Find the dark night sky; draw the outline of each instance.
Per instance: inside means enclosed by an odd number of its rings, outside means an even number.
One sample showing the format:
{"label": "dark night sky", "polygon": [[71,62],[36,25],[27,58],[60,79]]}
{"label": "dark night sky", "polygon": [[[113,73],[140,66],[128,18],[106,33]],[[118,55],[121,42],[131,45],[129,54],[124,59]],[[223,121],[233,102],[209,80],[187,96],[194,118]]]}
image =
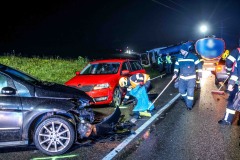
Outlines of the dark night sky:
{"label": "dark night sky", "polygon": [[9,52],[14,49],[16,53],[20,52],[24,55],[38,55],[42,56],[57,55],[63,57],[89,56],[91,54],[102,54],[104,51],[109,53],[117,48],[125,49],[128,46],[135,51],[143,52],[153,48],[170,45],[189,40],[196,40],[203,37],[203,34],[199,32],[199,25],[204,22],[208,24],[209,28],[207,35],[215,35],[224,39],[226,43],[226,48],[231,49],[237,46],[240,35],[240,3],[236,0],[89,0],[85,1],[81,0],[51,1],[42,1],[37,0],[29,2],[19,1],[18,2],[10,1],[0,4],[0,18],[1,22],[0,33],[0,53]]}

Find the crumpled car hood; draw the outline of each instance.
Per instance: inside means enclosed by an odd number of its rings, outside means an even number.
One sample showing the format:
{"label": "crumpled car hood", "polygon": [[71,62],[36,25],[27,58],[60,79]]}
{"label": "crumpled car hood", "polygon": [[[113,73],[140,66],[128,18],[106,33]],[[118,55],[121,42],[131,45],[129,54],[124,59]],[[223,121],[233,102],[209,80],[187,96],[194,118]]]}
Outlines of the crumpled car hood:
{"label": "crumpled car hood", "polygon": [[38,97],[43,97],[60,98],[67,98],[65,99],[72,98],[84,98],[90,100],[92,100],[92,98],[85,93],[86,92],[80,90],[76,88],[71,87],[59,84],[53,83],[45,83],[43,84],[35,87],[35,95]]}

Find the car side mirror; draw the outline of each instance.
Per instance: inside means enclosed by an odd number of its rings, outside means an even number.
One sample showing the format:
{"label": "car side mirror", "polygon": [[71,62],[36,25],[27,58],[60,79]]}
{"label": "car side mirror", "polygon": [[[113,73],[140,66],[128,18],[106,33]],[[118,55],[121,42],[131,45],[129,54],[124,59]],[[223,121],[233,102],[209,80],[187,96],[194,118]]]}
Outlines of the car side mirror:
{"label": "car side mirror", "polygon": [[10,87],[3,87],[1,91],[1,94],[8,95],[15,95],[16,94],[16,90],[14,88]]}
{"label": "car side mirror", "polygon": [[80,75],[80,71],[76,71],[76,75]]}
{"label": "car side mirror", "polygon": [[124,70],[120,73],[123,75],[129,75],[130,71],[129,73],[129,70]]}

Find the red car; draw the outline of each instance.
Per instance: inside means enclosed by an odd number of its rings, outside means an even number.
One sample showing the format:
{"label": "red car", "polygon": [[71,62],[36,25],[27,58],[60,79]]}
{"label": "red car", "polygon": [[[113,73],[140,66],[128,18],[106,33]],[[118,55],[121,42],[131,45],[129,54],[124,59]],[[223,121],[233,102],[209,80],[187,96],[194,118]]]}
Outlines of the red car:
{"label": "red car", "polygon": [[123,76],[130,76],[137,73],[146,73],[145,69],[141,65],[140,61],[127,59],[108,59],[104,60],[99,60],[91,62],[86,66],[80,72],[76,72],[76,76],[67,81],[65,85],[79,88],[79,89],[84,91],[95,100],[97,106],[98,105],[109,104],[114,107],[119,106],[122,100],[123,94],[119,86],[119,79]]}

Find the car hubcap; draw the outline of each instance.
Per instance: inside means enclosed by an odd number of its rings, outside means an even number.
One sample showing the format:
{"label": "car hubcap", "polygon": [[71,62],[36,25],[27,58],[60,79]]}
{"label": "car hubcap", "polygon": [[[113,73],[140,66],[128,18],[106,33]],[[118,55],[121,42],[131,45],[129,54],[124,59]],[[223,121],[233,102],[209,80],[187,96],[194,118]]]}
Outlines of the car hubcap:
{"label": "car hubcap", "polygon": [[121,95],[119,89],[116,89],[114,92],[114,102],[115,106],[119,106],[120,104],[121,99]]}
{"label": "car hubcap", "polygon": [[42,127],[40,130],[38,137],[39,145],[40,143],[41,147],[47,151],[52,152],[58,152],[62,150],[69,144],[70,138],[70,133],[69,129],[64,123],[58,122],[50,122]]}

